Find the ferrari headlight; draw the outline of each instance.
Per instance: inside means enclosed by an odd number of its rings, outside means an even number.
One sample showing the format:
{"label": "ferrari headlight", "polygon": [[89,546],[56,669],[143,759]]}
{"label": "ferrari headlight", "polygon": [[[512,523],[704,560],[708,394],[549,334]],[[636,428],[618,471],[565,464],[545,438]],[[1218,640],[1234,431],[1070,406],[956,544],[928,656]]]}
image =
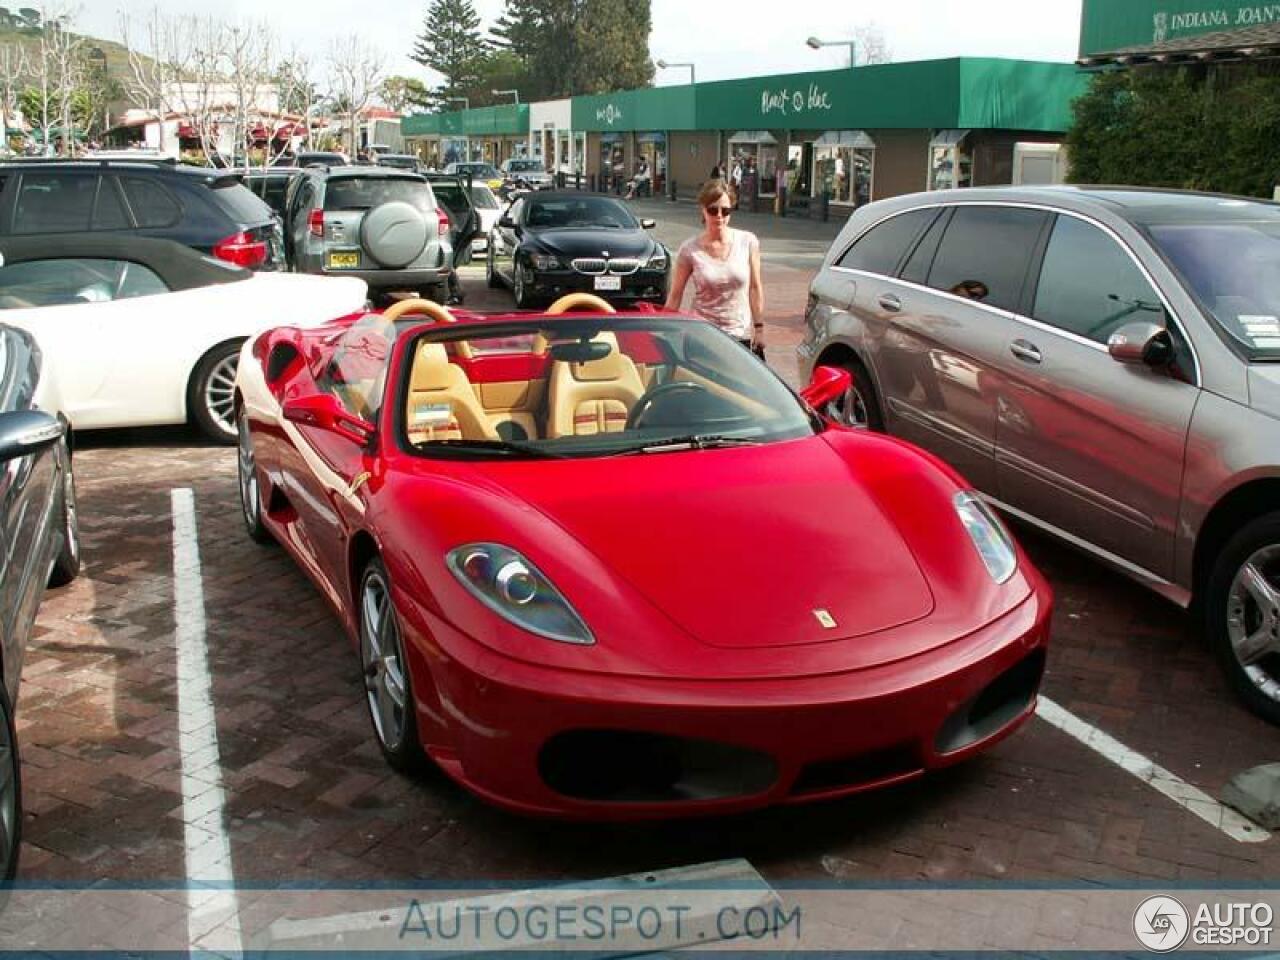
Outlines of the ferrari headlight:
{"label": "ferrari headlight", "polygon": [[666,251],[660,247],[649,260],[647,266],[649,269],[660,270],[666,270],[668,266],[668,257]]}
{"label": "ferrari headlight", "polygon": [[959,492],[953,499],[954,506],[980,557],[995,582],[1002,584],[1012,576],[1017,567],[1016,551],[1011,536],[1002,522],[985,502],[974,492]]}
{"label": "ferrari headlight", "polygon": [[548,254],[534,253],[530,257],[532,263],[535,269],[541,271],[547,271],[559,269],[561,265],[557,257]]}
{"label": "ferrari headlight", "polygon": [[446,555],[447,567],[476,598],[505,619],[522,628],[543,637],[561,642],[585,645],[594,644],[594,638],[582,619],[561,594],[533,564],[516,551],[498,544],[478,543],[457,547]]}

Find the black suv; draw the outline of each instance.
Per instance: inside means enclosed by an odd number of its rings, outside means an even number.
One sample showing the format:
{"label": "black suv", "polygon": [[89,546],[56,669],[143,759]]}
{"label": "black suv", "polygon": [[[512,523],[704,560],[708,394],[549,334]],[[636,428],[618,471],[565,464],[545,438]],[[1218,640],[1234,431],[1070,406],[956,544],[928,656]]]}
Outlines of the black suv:
{"label": "black suv", "polygon": [[71,233],[90,231],[134,232],[144,236],[173,240],[215,257],[254,270],[284,269],[282,234],[270,207],[243,185],[238,171],[123,160],[43,160],[0,163],[0,236]]}

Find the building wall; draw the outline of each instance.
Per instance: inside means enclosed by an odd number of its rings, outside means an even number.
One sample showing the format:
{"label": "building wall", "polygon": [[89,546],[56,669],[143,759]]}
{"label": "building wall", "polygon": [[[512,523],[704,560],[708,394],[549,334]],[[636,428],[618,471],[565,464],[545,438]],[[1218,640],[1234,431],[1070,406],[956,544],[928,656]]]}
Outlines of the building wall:
{"label": "building wall", "polygon": [[875,165],[872,188],[872,199],[877,200],[922,191],[926,188],[929,145],[933,131],[927,129],[905,130],[874,129],[867,131],[876,143]]}
{"label": "building wall", "polygon": [[708,177],[712,168],[717,162],[717,131],[672,131],[669,140],[668,175],[675,180],[680,197],[694,197]]}
{"label": "building wall", "polygon": [[1002,131],[974,131],[971,135],[974,161],[974,186],[999,186],[1012,184],[1014,144],[1019,142],[1038,143],[1062,143],[1062,136],[1032,132]]}

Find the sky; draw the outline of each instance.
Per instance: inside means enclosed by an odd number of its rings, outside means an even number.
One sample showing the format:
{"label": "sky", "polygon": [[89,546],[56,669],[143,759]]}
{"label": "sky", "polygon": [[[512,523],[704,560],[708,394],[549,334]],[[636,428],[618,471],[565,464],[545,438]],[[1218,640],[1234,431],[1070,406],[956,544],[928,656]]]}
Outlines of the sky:
{"label": "sky", "polygon": [[[694,63],[698,81],[833,68],[847,65],[847,47],[813,50],[804,43],[810,35],[826,41],[850,39],[856,26],[874,23],[881,29],[896,62],[966,55],[1069,61],[1077,56],[1082,0],[860,0],[839,4],[814,0],[717,0],[652,0],[651,57],[668,61]],[[76,20],[85,33],[119,40],[122,14],[140,21],[157,5],[163,12],[208,14],[213,9],[224,20],[251,23],[265,18],[285,46],[295,46],[322,59],[332,39],[356,33],[387,55],[388,72],[413,76],[434,85],[439,78],[407,58],[428,6],[427,0],[225,0],[87,0],[80,7]],[[484,28],[490,26],[502,12],[504,0],[474,0]],[[688,69],[657,70],[656,85],[688,83]]]}

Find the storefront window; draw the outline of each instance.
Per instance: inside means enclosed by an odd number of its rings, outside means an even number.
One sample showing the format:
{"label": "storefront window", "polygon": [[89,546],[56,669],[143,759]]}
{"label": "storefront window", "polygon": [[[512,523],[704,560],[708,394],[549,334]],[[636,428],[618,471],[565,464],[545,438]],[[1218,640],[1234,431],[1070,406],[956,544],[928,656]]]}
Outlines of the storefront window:
{"label": "storefront window", "polygon": [[558,140],[558,147],[555,160],[557,166],[557,170],[572,171],[570,156],[570,141],[567,133],[560,133]]}
{"label": "storefront window", "polygon": [[586,159],[586,133],[577,133],[574,135],[573,158],[573,172],[578,173],[585,173]]}
{"label": "storefront window", "polygon": [[930,143],[928,186],[930,190],[938,190],[968,187],[972,185],[972,156],[967,142],[968,130],[942,130]]}
{"label": "storefront window", "polygon": [[860,206],[870,201],[874,159],[874,150],[849,147],[819,146],[814,149],[815,179],[818,192],[828,194],[832,203]]}
{"label": "storefront window", "polygon": [[[667,165],[667,145],[665,133],[654,133],[652,134],[640,134],[637,139],[637,158],[643,158],[648,172],[648,184],[641,189],[646,189],[653,193],[660,193],[665,185]],[[635,172],[639,172],[638,164]]]}

